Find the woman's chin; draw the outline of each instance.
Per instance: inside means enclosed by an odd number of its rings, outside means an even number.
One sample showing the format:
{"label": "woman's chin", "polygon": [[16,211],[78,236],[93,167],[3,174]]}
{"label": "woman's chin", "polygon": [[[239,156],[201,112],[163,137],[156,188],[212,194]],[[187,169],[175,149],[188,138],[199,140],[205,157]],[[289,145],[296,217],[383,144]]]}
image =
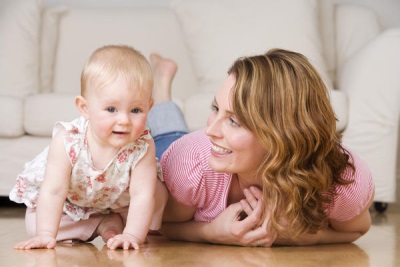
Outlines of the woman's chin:
{"label": "woman's chin", "polygon": [[208,161],[209,165],[213,171],[220,172],[230,172],[227,167],[227,163],[220,159],[221,158],[216,158],[212,156],[211,156]]}

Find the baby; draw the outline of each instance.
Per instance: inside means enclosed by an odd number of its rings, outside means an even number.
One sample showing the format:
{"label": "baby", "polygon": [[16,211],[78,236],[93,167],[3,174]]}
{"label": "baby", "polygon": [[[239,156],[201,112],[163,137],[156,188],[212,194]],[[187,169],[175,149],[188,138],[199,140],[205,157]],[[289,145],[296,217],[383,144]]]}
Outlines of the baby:
{"label": "baby", "polygon": [[90,241],[100,235],[109,248],[138,249],[141,244],[145,242],[149,229],[159,229],[161,222],[161,216],[165,203],[165,194],[155,194],[156,190],[167,190],[157,177],[157,165],[154,142],[146,125],[147,116],[153,104],[152,94],[153,76],[150,64],[141,53],[128,46],[109,45],[96,49],[84,66],[81,76],[81,95],[76,97],[75,104],[82,117],[69,122],[57,122],[54,128],[52,141],[48,147],[25,166],[10,194],[10,200],[27,205],[26,222],[28,234],[31,238],[15,245],[15,249],[54,248],[57,241]]}

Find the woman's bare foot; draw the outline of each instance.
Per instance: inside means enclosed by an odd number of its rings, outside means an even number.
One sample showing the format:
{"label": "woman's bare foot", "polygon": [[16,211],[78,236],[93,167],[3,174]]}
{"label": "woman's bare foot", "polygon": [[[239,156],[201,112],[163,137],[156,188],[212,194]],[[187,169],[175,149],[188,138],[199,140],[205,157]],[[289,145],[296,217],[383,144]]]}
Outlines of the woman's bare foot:
{"label": "woman's bare foot", "polygon": [[172,82],[177,70],[177,65],[174,61],[170,59],[164,58],[158,54],[150,54],[150,60],[153,70],[154,77],[153,98],[155,104],[162,102],[171,101],[171,88]]}
{"label": "woman's bare foot", "polygon": [[111,238],[117,235],[122,233],[124,227],[123,223],[122,218],[119,214],[115,213],[111,213],[107,215],[106,215],[102,221],[100,223],[97,229],[97,234],[100,235],[105,243]]}

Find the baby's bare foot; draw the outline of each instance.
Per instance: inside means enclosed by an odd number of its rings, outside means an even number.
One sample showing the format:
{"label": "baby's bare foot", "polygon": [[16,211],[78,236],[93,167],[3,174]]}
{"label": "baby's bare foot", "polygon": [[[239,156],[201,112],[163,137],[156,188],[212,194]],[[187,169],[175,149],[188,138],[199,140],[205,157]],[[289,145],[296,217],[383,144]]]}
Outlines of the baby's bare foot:
{"label": "baby's bare foot", "polygon": [[154,103],[158,103],[167,101],[171,101],[171,88],[172,82],[177,70],[177,64],[173,60],[165,58],[157,54],[150,54],[150,61],[153,69],[154,79],[153,95]]}
{"label": "baby's bare foot", "polygon": [[120,215],[115,213],[110,213],[101,221],[97,229],[97,234],[100,235],[105,243],[111,238],[117,235],[122,233],[123,229],[123,223],[122,219]]}

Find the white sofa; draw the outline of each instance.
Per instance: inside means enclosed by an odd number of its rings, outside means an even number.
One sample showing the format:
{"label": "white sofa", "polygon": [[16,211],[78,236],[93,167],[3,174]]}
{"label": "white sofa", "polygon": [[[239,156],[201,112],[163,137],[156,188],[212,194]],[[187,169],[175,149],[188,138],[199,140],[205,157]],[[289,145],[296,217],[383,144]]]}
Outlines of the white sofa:
{"label": "white sofa", "polygon": [[357,151],[371,167],[376,185],[375,201],[389,203],[395,201],[396,169],[400,92],[400,42],[400,29],[382,31],[374,14],[366,8],[348,5],[335,5],[332,0],[283,0],[279,1],[257,0],[250,2],[242,0],[201,0],[171,1],[170,7],[126,7],[108,8],[44,7],[40,0],[1,0],[0,5],[0,119],[0,196],[7,196],[25,162],[31,159],[48,144],[54,122],[58,120],[70,120],[79,115],[74,106],[74,98],[80,91],[80,72],[84,62],[94,49],[105,44],[128,44],[140,50],[147,56],[155,51],[178,62],[179,70],[173,85],[173,97],[182,107],[191,130],[205,126],[211,98],[225,76],[227,68],[238,56],[262,53],[272,47],[280,47],[300,51],[310,58],[323,76],[331,92],[332,103],[339,119],[338,130],[343,131],[345,145]]}

